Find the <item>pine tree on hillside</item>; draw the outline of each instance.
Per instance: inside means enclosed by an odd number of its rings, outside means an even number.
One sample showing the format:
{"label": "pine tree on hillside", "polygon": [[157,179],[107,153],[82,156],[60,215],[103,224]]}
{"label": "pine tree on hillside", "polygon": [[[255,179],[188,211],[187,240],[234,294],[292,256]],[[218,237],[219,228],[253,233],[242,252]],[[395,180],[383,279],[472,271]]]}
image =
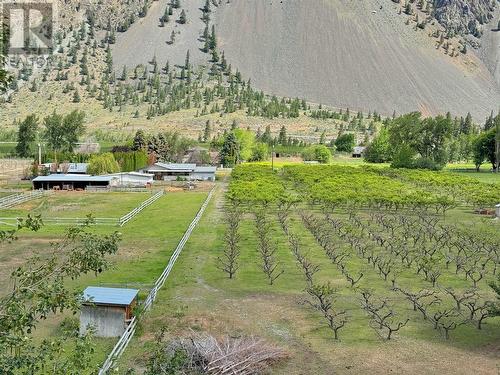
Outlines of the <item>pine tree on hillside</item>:
{"label": "pine tree on hillside", "polygon": [[182,10],[181,15],[180,13],[179,23],[182,24],[186,24],[187,22],[187,16],[185,10]]}

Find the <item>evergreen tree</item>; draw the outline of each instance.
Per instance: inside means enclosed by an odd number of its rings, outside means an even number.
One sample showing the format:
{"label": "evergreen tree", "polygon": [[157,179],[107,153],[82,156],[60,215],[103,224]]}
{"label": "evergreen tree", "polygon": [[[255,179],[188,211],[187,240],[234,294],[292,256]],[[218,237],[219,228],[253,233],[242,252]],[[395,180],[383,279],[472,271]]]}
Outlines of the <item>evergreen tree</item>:
{"label": "evergreen tree", "polygon": [[186,70],[190,70],[191,67],[190,62],[190,51],[188,50],[186,54],[185,63],[185,65],[184,66]]}
{"label": "evergreen tree", "polygon": [[136,133],[133,140],[133,145],[132,147],[134,151],[144,150],[146,148],[147,142],[146,137],[143,130],[139,129]]}
{"label": "evergreen tree", "polygon": [[128,77],[127,67],[125,66],[123,66],[123,68],[121,78],[122,81],[126,81]]}
{"label": "evergreen tree", "polygon": [[322,146],[323,145],[326,143],[326,131],[324,130],[321,135],[320,138],[319,142]]}
{"label": "evergreen tree", "polygon": [[181,12],[179,20],[180,25],[181,24],[186,24],[187,22],[187,16],[185,11],[184,8]]}
{"label": "evergreen tree", "polygon": [[224,142],[221,149],[220,154],[221,163],[226,167],[233,167],[239,162],[240,158],[239,154],[240,152],[240,147],[236,136],[234,132],[230,132],[225,138]]}
{"label": "evergreen tree", "polygon": [[204,131],[203,137],[203,141],[207,143],[210,138],[211,134],[211,129],[210,120],[207,120]]}
{"label": "evergreen tree", "polygon": [[473,131],[474,126],[473,123],[472,117],[470,113],[469,111],[464,121],[461,125],[461,133],[464,134],[471,134]]}
{"label": "evergreen tree", "polygon": [[494,121],[493,110],[490,115],[487,119],[484,126],[484,130],[486,131],[490,129],[494,126]]}
{"label": "evergreen tree", "polygon": [[79,103],[81,101],[78,89],[75,89],[73,97],[73,103]]}
{"label": "evergreen tree", "polygon": [[278,144],[282,145],[286,145],[287,143],[287,134],[285,126],[283,125],[280,130],[278,138]]}

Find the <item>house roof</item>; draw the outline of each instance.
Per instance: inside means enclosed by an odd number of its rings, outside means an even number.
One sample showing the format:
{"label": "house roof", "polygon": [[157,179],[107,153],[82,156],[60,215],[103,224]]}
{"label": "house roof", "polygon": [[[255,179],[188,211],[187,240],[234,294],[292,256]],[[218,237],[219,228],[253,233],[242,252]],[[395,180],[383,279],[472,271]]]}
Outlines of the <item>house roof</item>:
{"label": "house roof", "polygon": [[196,168],[196,164],[173,163],[166,163],[158,162],[153,165],[148,167],[146,170],[150,172],[162,172],[166,171],[179,172],[192,172]]}
{"label": "house roof", "polygon": [[196,164],[178,163],[156,163],[155,166],[159,166],[166,169],[171,170],[193,170],[196,168]]}
{"label": "house roof", "polygon": [[215,173],[217,169],[216,167],[196,167],[194,170],[195,173]]}
{"label": "house roof", "polygon": [[117,176],[97,176],[83,175],[61,174],[52,174],[47,176],[39,176],[34,179],[33,178],[33,182],[109,182]]}
{"label": "house roof", "polygon": [[[70,174],[72,173],[85,174],[87,173],[88,163],[68,163],[68,169],[67,173]],[[45,167],[50,169],[52,167],[53,163],[47,163],[43,164]],[[60,164],[59,163],[58,169],[59,171],[64,164],[64,163]]]}
{"label": "house roof", "polygon": [[68,173],[87,173],[88,163],[70,163],[69,166]]}
{"label": "house roof", "polygon": [[105,175],[102,176],[113,177],[117,177],[129,175],[130,176],[138,177],[142,177],[153,178],[154,176],[154,174],[143,173],[137,172],[120,172],[122,173],[117,173]]}
{"label": "house roof", "polygon": [[83,293],[83,302],[105,305],[129,306],[139,293],[139,290],[135,289],[114,288],[94,287],[87,287]]}
{"label": "house roof", "polygon": [[159,162],[145,169],[149,172],[160,172],[164,171],[181,172],[188,172],[209,173],[215,173],[217,168],[215,167],[199,167],[195,164],[179,163],[163,163]]}

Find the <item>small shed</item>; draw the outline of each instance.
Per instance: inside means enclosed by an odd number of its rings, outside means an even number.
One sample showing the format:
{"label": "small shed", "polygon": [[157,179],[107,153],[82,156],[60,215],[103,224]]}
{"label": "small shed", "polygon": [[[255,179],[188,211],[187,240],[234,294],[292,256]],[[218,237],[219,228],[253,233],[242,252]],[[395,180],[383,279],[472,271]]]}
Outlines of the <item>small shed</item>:
{"label": "small shed", "polygon": [[496,218],[499,218],[500,220],[500,204],[496,205]]}
{"label": "small shed", "polygon": [[120,337],[124,332],[133,316],[133,310],[137,303],[137,298],[139,290],[133,289],[114,288],[92,287],[87,287],[83,294],[83,300],[80,317],[80,335],[84,335],[89,327],[94,328],[96,337]]}
{"label": "small shed", "polygon": [[353,158],[360,158],[364,155],[366,148],[367,147],[360,146],[356,146],[358,147],[354,147],[354,149],[352,155]]}

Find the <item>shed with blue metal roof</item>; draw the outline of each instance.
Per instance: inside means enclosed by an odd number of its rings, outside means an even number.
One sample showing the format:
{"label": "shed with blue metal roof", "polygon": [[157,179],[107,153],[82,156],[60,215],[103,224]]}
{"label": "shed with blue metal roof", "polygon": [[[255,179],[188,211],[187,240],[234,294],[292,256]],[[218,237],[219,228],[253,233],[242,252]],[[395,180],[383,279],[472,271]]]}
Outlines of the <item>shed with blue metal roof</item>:
{"label": "shed with blue metal roof", "polygon": [[80,317],[80,334],[83,335],[91,326],[94,330],[95,337],[120,337],[126,329],[133,316],[133,310],[137,303],[139,290],[134,289],[97,287],[87,287],[83,293]]}

